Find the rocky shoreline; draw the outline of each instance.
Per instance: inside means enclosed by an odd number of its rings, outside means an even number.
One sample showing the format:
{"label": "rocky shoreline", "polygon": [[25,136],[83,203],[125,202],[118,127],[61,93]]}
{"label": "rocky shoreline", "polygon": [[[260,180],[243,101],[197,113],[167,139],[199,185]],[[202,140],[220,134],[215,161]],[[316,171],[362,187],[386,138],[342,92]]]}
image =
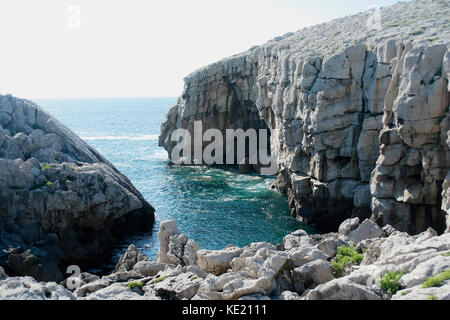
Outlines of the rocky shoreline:
{"label": "rocky shoreline", "polygon": [[[278,176],[273,186],[288,197],[292,217],[335,233],[309,235],[302,229],[291,233],[278,245],[261,241],[244,247],[228,246],[221,250],[205,250],[178,229],[175,221],[165,221],[160,224],[158,258],[153,262],[132,244],[122,256],[113,273],[101,277],[84,272],[86,263],[97,262],[107,255],[114,244],[127,233],[150,229],[154,222],[154,209],[128,179],[100,154],[57,120],[31,101],[0,94],[0,300],[277,300],[450,300],[450,108],[449,6],[446,1],[414,0],[382,9],[382,29],[368,30],[366,25],[370,11],[291,33],[245,52],[198,70],[185,78],[185,90],[162,124],[159,144],[170,153],[175,144],[169,138],[176,129],[193,129],[193,121],[202,121],[204,129],[271,129],[271,154],[279,164]],[[68,265],[75,274],[65,280]]]}
{"label": "rocky shoreline", "polygon": [[68,265],[78,264],[82,266],[108,260],[113,245],[126,233],[152,229],[154,218],[154,209],[126,177],[119,172],[110,162],[55,118],[31,101],[0,94],[0,263],[10,275],[27,275],[43,281],[62,281]]}
{"label": "rocky shoreline", "polygon": [[126,250],[112,274],[101,277],[85,273],[70,277],[59,284],[52,282],[38,282],[30,277],[9,277],[0,268],[0,299],[73,300],[269,300],[450,300],[450,232],[439,236],[431,228],[413,237],[388,225],[382,228],[369,219],[360,223],[358,218],[345,220],[339,228],[339,232],[320,235],[308,235],[302,229],[287,235],[282,242],[276,245],[264,242],[256,243],[243,247],[229,246],[221,250],[203,250],[191,239],[178,230],[175,221],[165,221],[161,223],[159,235],[160,247],[156,261],[152,261],[133,245]]}

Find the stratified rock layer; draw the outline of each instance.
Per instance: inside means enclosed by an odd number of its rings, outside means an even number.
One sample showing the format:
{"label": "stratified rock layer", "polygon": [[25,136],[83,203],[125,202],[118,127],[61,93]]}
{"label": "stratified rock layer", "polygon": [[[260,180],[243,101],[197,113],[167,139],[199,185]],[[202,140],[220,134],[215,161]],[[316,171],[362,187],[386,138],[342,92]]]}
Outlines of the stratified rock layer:
{"label": "stratified rock layer", "polygon": [[431,226],[441,233],[450,225],[445,223],[449,208],[449,147],[447,143],[449,124],[449,92],[450,54],[448,50],[450,35],[449,23],[450,7],[447,1],[427,1],[403,2],[381,10],[380,29],[369,29],[366,22],[375,12],[371,11],[325,23],[277,38],[263,45],[198,70],[185,78],[184,92],[163,123],[159,142],[170,154],[175,143],[171,141],[171,133],[178,128],[188,129],[193,133],[194,121],[202,120],[203,129],[216,128],[223,131],[228,128],[262,128],[261,119],[271,130],[271,155],[277,158],[279,165],[277,187],[288,195],[292,214],[302,220],[326,229],[336,229],[340,222],[351,216],[363,218],[372,217],[384,225],[389,223],[402,231],[418,233]]}
{"label": "stratified rock layer", "polygon": [[150,229],[154,219],[154,209],[144,199],[127,178],[102,156],[57,120],[31,101],[0,95],[0,262],[11,275],[30,275],[40,280],[61,280],[63,276],[60,269],[64,272],[67,265],[77,264],[81,261],[95,260],[108,251],[115,240],[126,232],[142,228]]}

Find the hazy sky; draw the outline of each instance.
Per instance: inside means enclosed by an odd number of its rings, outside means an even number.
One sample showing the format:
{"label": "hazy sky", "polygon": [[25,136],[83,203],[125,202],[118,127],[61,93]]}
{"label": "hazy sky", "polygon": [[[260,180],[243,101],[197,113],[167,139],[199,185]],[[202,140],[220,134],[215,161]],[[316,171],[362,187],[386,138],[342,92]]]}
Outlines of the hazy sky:
{"label": "hazy sky", "polygon": [[179,96],[183,87],[183,77],[198,68],[223,58],[246,50],[254,45],[261,44],[272,38],[301,28],[365,10],[371,5],[388,6],[398,1],[392,0],[252,0],[167,0],[161,1],[141,0],[0,0],[0,93],[7,93],[26,98],[65,97],[126,97]]}

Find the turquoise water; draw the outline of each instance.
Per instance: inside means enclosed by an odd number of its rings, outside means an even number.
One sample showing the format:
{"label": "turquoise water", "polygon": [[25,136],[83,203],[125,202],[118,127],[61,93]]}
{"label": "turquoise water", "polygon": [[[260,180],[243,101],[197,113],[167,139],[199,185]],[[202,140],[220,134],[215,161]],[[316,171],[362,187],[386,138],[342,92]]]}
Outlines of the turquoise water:
{"label": "turquoise water", "polygon": [[259,241],[280,242],[285,235],[300,228],[310,232],[316,231],[291,217],[286,198],[274,191],[267,188],[273,179],[254,175],[241,175],[236,172],[204,167],[186,167],[168,166],[167,154],[163,149],[158,147],[158,136],[161,122],[170,107],[175,104],[177,98],[124,98],[122,99],[43,99],[35,101],[94,147],[127,176],[148,201],[156,210],[156,222],[151,233],[129,237],[119,244],[114,255],[115,260],[131,242],[135,244],[154,260],[158,249],[157,232],[161,221],[171,219],[176,220],[179,229],[205,249],[219,249],[231,244],[242,246]]}

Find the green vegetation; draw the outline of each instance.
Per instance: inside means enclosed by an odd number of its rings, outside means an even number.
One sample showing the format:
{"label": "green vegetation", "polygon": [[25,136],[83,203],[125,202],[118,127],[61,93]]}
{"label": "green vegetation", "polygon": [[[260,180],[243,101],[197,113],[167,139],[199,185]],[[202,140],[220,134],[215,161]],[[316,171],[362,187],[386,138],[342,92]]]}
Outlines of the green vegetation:
{"label": "green vegetation", "polygon": [[48,181],[46,183],[36,184],[30,187],[29,190],[32,191],[39,189],[45,186],[47,187],[51,187],[53,184],[52,182]]}
{"label": "green vegetation", "polygon": [[191,281],[193,281],[199,278],[196,274],[195,277],[194,275],[191,279]]}
{"label": "green vegetation", "polygon": [[414,36],[422,34],[424,32],[421,30],[417,30],[412,32],[408,35],[410,35]]}
{"label": "green vegetation", "polygon": [[429,277],[423,284],[422,288],[438,287],[442,285],[444,281],[449,280],[450,280],[450,269],[447,269],[447,270],[433,277]]}
{"label": "green vegetation", "polygon": [[396,292],[400,290],[399,280],[404,274],[403,272],[393,271],[389,272],[384,272],[380,280],[381,288],[382,290],[390,295],[392,295],[396,293]]}
{"label": "green vegetation", "polygon": [[169,275],[161,277],[160,277],[154,280],[153,283],[156,283],[154,284],[161,282],[170,277]]}
{"label": "green vegetation", "polygon": [[443,256],[448,257],[450,256],[450,252],[446,252],[448,253],[442,253]]}
{"label": "green vegetation", "polygon": [[137,282],[132,282],[128,283],[127,287],[128,286],[131,289],[137,288],[138,287],[142,289],[142,288],[144,285],[145,284],[141,281]]}
{"label": "green vegetation", "polygon": [[51,169],[51,166],[47,164],[48,165],[45,165],[41,166],[42,171],[43,170],[47,170]]}
{"label": "green vegetation", "polygon": [[429,296],[428,299],[429,300],[438,300],[437,296],[436,296],[433,294]]}
{"label": "green vegetation", "polygon": [[430,38],[426,39],[426,41],[433,42],[437,40],[439,40],[439,38],[437,37],[433,38]]}
{"label": "green vegetation", "polygon": [[336,257],[334,261],[332,261],[332,265],[334,269],[334,274],[337,278],[343,276],[345,272],[345,268],[349,266],[350,264],[355,265],[359,265],[362,261],[364,257],[363,254],[358,253],[355,247],[351,246],[347,247],[348,246],[340,246],[338,250]]}
{"label": "green vegetation", "polygon": [[387,27],[397,27],[401,25],[397,23],[396,23],[392,23],[386,26]]}
{"label": "green vegetation", "polygon": [[405,291],[404,291],[400,294],[403,296],[407,295],[409,292]]}

